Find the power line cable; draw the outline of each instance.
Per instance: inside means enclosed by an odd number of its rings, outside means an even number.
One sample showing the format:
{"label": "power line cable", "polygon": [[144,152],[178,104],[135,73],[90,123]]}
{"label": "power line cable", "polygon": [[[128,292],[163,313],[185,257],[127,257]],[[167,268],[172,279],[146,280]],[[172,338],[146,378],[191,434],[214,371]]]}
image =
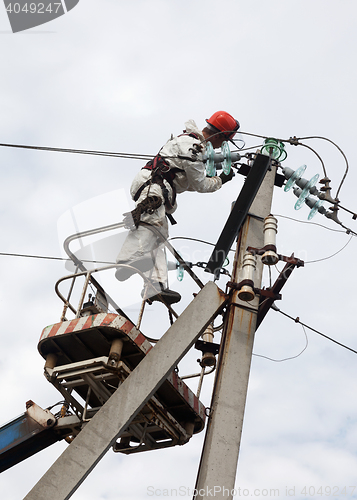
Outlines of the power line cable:
{"label": "power line cable", "polygon": [[337,251],[333,254],[327,257],[315,260],[309,261],[305,261],[305,265],[306,264],[314,263],[327,260],[333,257],[341,252],[345,249],[352,239],[354,235],[352,234],[350,238],[347,242],[341,249]]}
{"label": "power line cable", "polygon": [[[18,144],[0,143],[0,147],[16,148],[23,149],[65,153],[78,154],[100,156],[120,158],[129,159],[134,159],[146,161],[153,159],[157,155],[153,154],[149,155],[145,154],[127,153],[105,151],[95,150],[90,150],[67,148],[63,148],[40,146],[34,146]],[[178,156],[159,155],[164,159],[173,159],[178,158]],[[208,141],[206,139],[200,142],[201,144]]]}
{"label": "power line cable", "polygon": [[[343,251],[351,241],[355,233],[352,232],[352,233],[349,239],[345,245],[340,249],[331,255],[323,258],[310,261],[305,261],[305,265],[306,264],[314,263],[327,260],[333,257]],[[319,226],[331,231],[342,233],[346,233],[346,231],[332,229],[326,226],[316,223],[305,221],[303,221],[289,217],[275,214],[274,216],[284,218],[298,222],[306,224],[311,224]]]}
{"label": "power line cable", "polygon": [[[156,155],[113,152],[105,151],[68,148],[63,148],[39,146],[33,146],[20,144],[0,143],[0,147],[18,148],[23,149],[47,151],[68,153],[101,156],[105,156],[129,159],[150,160]],[[340,151],[344,158],[346,163],[346,170],[337,191],[336,197],[338,197],[339,192],[346,177],[349,169],[348,161],[346,155],[338,145],[331,140],[327,138],[319,136],[313,136],[309,137],[297,138],[296,137],[288,139],[276,139],[282,142],[286,142],[295,145],[301,145],[309,149],[315,153],[321,162],[325,177],[327,176],[326,170],[322,159],[318,153],[314,149],[307,145],[299,142],[298,141],[302,139],[323,139],[331,143]],[[268,139],[268,136],[239,131],[242,134],[264,139]],[[246,149],[252,149],[260,146],[245,148]],[[244,146],[238,150],[243,150]],[[174,158],[168,156],[164,158]],[[212,135],[217,135],[218,133]],[[201,142],[206,142],[207,140]]]}
{"label": "power line cable", "polygon": [[[34,146],[19,144],[0,143],[1,147],[17,148],[35,150],[58,152],[80,154],[99,156],[104,156],[128,159],[134,159],[146,161],[152,159],[155,155],[113,152],[106,151],[65,148],[38,146]],[[326,170],[322,159],[316,151],[311,147],[297,141],[304,139],[323,139],[333,144],[342,154],[346,162],[346,170],[337,192],[337,197],[347,174],[349,167],[347,157],[339,146],[328,138],[317,136],[312,136],[310,137],[304,137],[299,139],[295,137],[288,139],[277,139],[277,140],[295,145],[301,145],[306,147],[313,151],[317,155],[321,162],[326,177]],[[267,136],[240,131],[240,133],[260,138],[267,139]],[[356,213],[342,206],[340,208],[352,214],[355,219],[356,217]],[[342,224],[340,225],[345,228],[348,233],[354,232]],[[176,156],[165,156],[164,159],[176,158]],[[253,147],[249,147],[248,149],[253,149]],[[258,146],[254,146],[256,149]],[[206,142],[206,140],[201,142]]]}
{"label": "power line cable", "polygon": [[342,233],[346,233],[346,231],[335,229],[330,228],[324,225],[314,222],[308,221],[304,221],[300,220],[290,217],[282,215],[274,214],[274,217],[278,217],[288,219],[297,222],[305,224],[314,225],[319,226],[326,229],[330,231]]}
{"label": "power line cable", "polygon": [[[327,172],[323,161],[321,157],[312,147],[298,141],[304,140],[317,139],[325,140],[329,142],[336,147],[343,157],[346,164],[346,168],[339,185],[336,194],[336,198],[338,198],[340,191],[349,171],[349,165],[347,157],[343,150],[333,141],[327,137],[319,136],[312,136],[300,137],[298,138],[294,136],[287,139],[276,139],[282,142],[286,142],[290,144],[295,146],[300,145],[309,149],[318,157],[322,165],[323,171],[326,178],[327,176]],[[265,139],[269,138],[266,136],[240,131],[241,134],[243,134],[255,137],[259,137]]]}
{"label": "power line cable", "polygon": [[[48,260],[67,261],[71,262],[71,259],[63,257],[56,257],[39,255],[31,254],[9,253],[4,252],[0,252],[0,256],[18,257],[23,258],[31,258]],[[213,246],[216,244],[208,242],[204,240],[188,237],[179,237],[175,237],[169,238],[169,241],[177,239],[180,239],[194,241],[202,243]],[[113,264],[116,262],[102,261],[95,261],[91,260],[81,259],[82,262],[97,264]],[[233,248],[229,251],[235,251]]]}
{"label": "power line cable", "polygon": [[268,136],[267,136],[256,134],[246,132],[239,130],[239,133],[244,135],[248,135],[253,137],[264,138],[262,139],[267,139],[270,137]]}
{"label": "power line cable", "polygon": [[130,159],[134,159],[147,160],[152,159],[155,155],[134,154],[128,153],[123,153],[103,151],[89,150],[85,150],[66,148],[47,147],[41,146],[34,146],[15,144],[10,144],[0,143],[0,147],[5,147],[25,149],[46,151],[57,152],[70,153],[91,155],[100,156],[107,156],[123,158]]}
{"label": "power line cable", "polygon": [[344,152],[343,151],[335,142],[328,138],[321,136],[311,136],[307,137],[303,137],[298,139],[298,140],[319,139],[328,141],[336,147],[342,155],[346,163],[346,169],[336,193],[336,198],[338,198],[339,193],[349,171],[349,165],[348,160]]}
{"label": "power line cable", "polygon": [[[28,254],[10,253],[0,252],[0,256],[20,257],[23,258],[31,258],[49,260],[66,261],[71,262],[71,259],[67,258],[58,257],[44,256]],[[81,263],[82,262],[97,264],[109,264],[107,265],[115,264],[115,262],[99,261],[95,261],[91,260],[81,259]]]}
{"label": "power line cable", "polygon": [[339,203],[338,202],[338,207],[347,212],[351,214],[353,219],[355,220],[357,217],[357,216],[356,212],[352,211],[349,209],[343,206]]}
{"label": "power line cable", "polygon": [[[320,224],[308,221],[304,221],[289,217],[281,215],[276,215],[274,216],[284,218],[305,224],[309,224],[316,225],[322,227],[331,231],[344,233],[349,234],[347,235],[352,234],[353,236],[357,236],[357,233],[352,230],[352,229],[348,228],[337,219],[337,220],[333,217],[327,217],[331,220],[338,224],[346,230],[344,231],[340,230],[336,230]],[[352,212],[351,212],[348,210],[350,213],[354,213]]]}
{"label": "power line cable", "polygon": [[357,354],[357,351],[347,346],[328,336],[317,330],[302,322],[301,322],[299,317],[294,318],[286,313],[282,311],[274,304],[273,303],[272,308],[272,309],[287,317],[292,320],[296,323],[298,323],[312,331],[318,334],[344,348],[356,354]]}
{"label": "power line cable", "polygon": [[301,325],[303,329],[305,336],[306,340],[306,344],[305,346],[300,353],[294,356],[281,359],[275,359],[262,355],[254,353],[253,352],[253,356],[264,358],[274,362],[283,362],[285,361],[294,359],[298,357],[307,349],[308,345],[308,339],[306,331],[304,325]]}
{"label": "power line cable", "polygon": [[303,143],[299,143],[296,145],[300,145],[304,147],[305,147],[313,152],[319,159],[322,165],[323,172],[325,177],[327,177],[327,174],[325,166],[323,161],[321,157],[317,152],[316,150],[315,150],[311,147]]}
{"label": "power line cable", "polygon": [[[211,246],[215,246],[216,244],[199,239],[190,237],[180,237],[179,236],[175,237],[169,238],[169,241],[177,239],[185,240],[194,241],[206,244]],[[229,251],[235,252],[235,249],[230,249]]]}
{"label": "power line cable", "polygon": [[[0,252],[0,256],[16,257],[25,258],[30,258],[48,260],[67,261],[71,261],[71,259],[62,257],[44,256],[42,255],[28,254],[12,253]],[[212,246],[215,246],[215,244],[207,241],[195,238],[187,237],[180,237],[179,236],[175,237],[169,238],[169,241],[178,239],[185,240],[193,241],[205,244]],[[346,244],[339,250],[330,256],[320,259],[313,261],[308,261],[304,263],[310,263],[317,262],[331,258],[341,252],[350,242],[353,236],[352,235]],[[81,259],[82,262],[97,264],[106,264],[110,265],[115,263],[114,262],[104,261],[97,261],[93,260]],[[232,248],[228,251],[235,252],[235,249]],[[297,222],[303,222],[302,220]],[[338,232],[343,232],[342,230]]]}
{"label": "power line cable", "polygon": [[255,150],[261,147],[261,144],[259,144],[259,145],[247,147],[245,147],[239,150],[240,152],[249,150],[253,149]]}
{"label": "power line cable", "polygon": [[[95,150],[91,150],[68,148],[64,148],[41,146],[35,146],[19,144],[0,143],[0,147],[16,148],[23,149],[66,153],[79,154],[99,156],[105,156],[121,158],[130,159],[137,159],[146,161],[150,160],[156,156],[155,154],[148,155],[146,154],[126,153],[105,151]],[[218,132],[213,134],[208,139],[204,139],[201,144],[208,141],[211,137],[215,136],[220,134],[222,132]],[[162,156],[163,159],[177,158],[179,156]],[[237,146],[238,150],[243,149],[238,147]]]}
{"label": "power line cable", "polygon": [[[338,198],[340,191],[349,171],[349,163],[346,155],[344,152],[335,142],[328,138],[321,136],[309,136],[305,137],[298,138],[294,137],[290,137],[289,139],[276,139],[279,141],[288,143],[295,146],[300,145],[309,149],[317,156],[321,163],[325,177],[327,177],[326,166],[325,168],[324,162],[321,157],[316,150],[310,146],[298,141],[304,140],[315,139],[319,139],[327,141],[334,145],[339,151],[342,155],[344,159],[346,164],[346,168],[343,176],[336,193],[336,200]],[[240,131],[240,133],[251,136],[255,137],[259,137],[265,139],[269,138],[266,136]],[[338,203],[338,206],[342,209],[352,214],[356,218],[357,214],[349,209],[342,206]],[[253,149],[251,148],[244,148],[247,149]]]}

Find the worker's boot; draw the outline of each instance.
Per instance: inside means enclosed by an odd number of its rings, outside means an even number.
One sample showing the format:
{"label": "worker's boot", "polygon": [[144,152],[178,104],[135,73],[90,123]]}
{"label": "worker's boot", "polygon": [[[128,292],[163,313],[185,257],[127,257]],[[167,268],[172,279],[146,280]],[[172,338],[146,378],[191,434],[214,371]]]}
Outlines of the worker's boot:
{"label": "worker's boot", "polygon": [[171,305],[180,301],[182,296],[177,292],[164,287],[162,283],[155,282],[157,283],[152,282],[152,283],[147,285],[142,291],[141,296],[150,304],[155,301],[160,301],[160,302],[164,301],[167,305]]}

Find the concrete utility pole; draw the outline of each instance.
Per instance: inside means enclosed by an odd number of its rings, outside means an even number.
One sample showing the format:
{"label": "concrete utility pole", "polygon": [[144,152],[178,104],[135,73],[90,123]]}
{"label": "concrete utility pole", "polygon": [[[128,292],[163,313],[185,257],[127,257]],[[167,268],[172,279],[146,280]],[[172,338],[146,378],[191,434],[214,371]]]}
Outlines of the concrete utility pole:
{"label": "concrete utility pole", "polygon": [[[226,325],[224,329],[211,406],[211,411],[206,433],[195,489],[194,500],[212,498],[213,494],[217,498],[232,499],[233,495],[247,392],[259,301],[258,296],[251,302],[242,302],[238,297],[238,290],[233,290]],[[240,234],[235,257],[232,281],[237,284],[241,279],[240,274],[242,269],[243,257],[248,246],[259,248],[264,247],[263,223],[261,219],[270,215],[276,170],[276,166],[272,166],[272,170],[268,172],[254,200]],[[263,265],[258,256],[254,282],[255,288],[261,288]]]}

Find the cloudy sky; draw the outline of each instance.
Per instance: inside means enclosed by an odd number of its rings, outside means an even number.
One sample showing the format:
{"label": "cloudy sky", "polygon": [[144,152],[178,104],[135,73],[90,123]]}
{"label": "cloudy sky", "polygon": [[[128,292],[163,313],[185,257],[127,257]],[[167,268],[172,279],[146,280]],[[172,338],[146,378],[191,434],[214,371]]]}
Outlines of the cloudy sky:
{"label": "cloudy sky", "polygon": [[[357,113],[356,32],[357,7],[354,1],[213,0],[130,0],[81,0],[73,10],[50,23],[13,35],[5,9],[0,6],[1,77],[0,82],[0,143],[137,153],[154,155],[171,135],[181,133],[186,119],[194,118],[200,128],[214,111],[224,109],[238,118],[243,132],[278,138],[324,136],[338,144],[349,158],[350,172],[340,192],[341,205],[357,211],[355,121]],[[356,355],[306,329],[308,347],[298,358],[279,362],[257,356],[253,357],[236,485],[261,499],[272,488],[279,490],[279,498],[322,498],[334,494],[336,498],[357,498],[357,370]],[[127,195],[133,175],[143,166],[141,161],[0,147],[1,170],[1,253],[61,257],[63,237],[73,232],[74,223],[85,229],[120,221],[122,212],[133,206]],[[61,400],[61,396],[43,377],[43,361],[36,348],[43,327],[58,322],[63,308],[54,291],[55,281],[67,273],[64,262],[0,255],[0,348],[0,424],[22,413],[29,398],[44,408]],[[279,217],[278,252],[296,255],[307,262],[305,268],[296,270],[284,289],[280,309],[356,350],[355,318],[356,239],[352,239],[342,252],[327,260],[347,243],[351,236],[307,223],[308,208],[294,211],[295,196],[276,187],[272,213],[304,222]],[[159,492],[176,488],[194,488],[204,432],[184,446],[125,457],[110,451],[73,496],[75,500],[124,499],[143,500],[154,487]],[[171,229],[171,237],[195,237],[215,243],[244,180],[238,175],[219,192],[208,195],[188,193],[179,196],[178,224]],[[296,356],[307,346],[303,327],[272,310],[256,334],[255,353],[278,361]],[[3,500],[21,500],[68,445],[59,443],[0,475],[0,490]],[[346,167],[342,154],[327,141],[314,139],[302,141],[316,150],[324,162],[335,194]],[[323,171],[318,157],[308,148],[288,146],[285,165],[295,169],[306,163],[308,178]],[[125,286],[111,281],[115,298],[135,321],[141,283],[133,278]],[[141,330],[149,336],[162,336],[169,323],[159,303],[149,308]],[[208,260],[211,247],[175,239],[176,248],[195,262]],[[183,295],[179,313],[189,302],[195,289],[187,276],[180,284],[172,272],[169,285]],[[182,364],[181,374],[197,372],[197,352],[192,352]],[[346,211],[338,214],[344,224],[357,232],[357,224]],[[313,221],[336,231],[342,228],[318,214]],[[201,400],[209,406],[212,379],[207,378]],[[259,146],[262,139],[246,136],[247,147]],[[197,272],[205,281],[211,276]],[[110,248],[114,259],[118,248]],[[196,380],[189,385],[196,391]]]}

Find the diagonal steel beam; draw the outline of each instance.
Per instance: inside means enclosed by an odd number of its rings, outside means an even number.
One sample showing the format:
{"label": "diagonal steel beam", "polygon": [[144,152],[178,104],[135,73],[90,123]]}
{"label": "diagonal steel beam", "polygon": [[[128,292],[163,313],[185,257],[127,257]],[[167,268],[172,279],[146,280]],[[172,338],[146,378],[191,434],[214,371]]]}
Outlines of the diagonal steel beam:
{"label": "diagonal steel beam", "polygon": [[205,270],[219,276],[219,271],[223,265],[227,255],[243,224],[260,187],[270,166],[270,157],[261,154],[257,154],[250,171],[240,192],[214,249],[211,255]]}

